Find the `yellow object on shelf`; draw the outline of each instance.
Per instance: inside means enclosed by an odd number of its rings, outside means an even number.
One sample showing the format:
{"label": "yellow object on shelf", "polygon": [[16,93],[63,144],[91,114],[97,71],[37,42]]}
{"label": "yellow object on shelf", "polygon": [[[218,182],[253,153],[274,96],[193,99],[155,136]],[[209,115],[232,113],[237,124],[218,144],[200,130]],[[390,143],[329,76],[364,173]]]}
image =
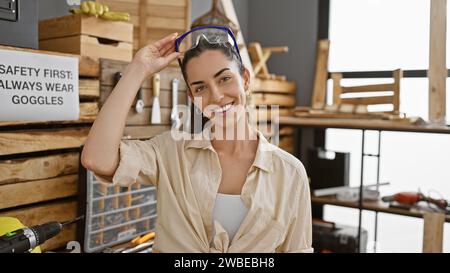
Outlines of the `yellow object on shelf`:
{"label": "yellow object on shelf", "polygon": [[117,21],[130,21],[130,14],[126,12],[115,12],[109,11],[109,7],[105,4],[97,3],[93,1],[84,1],[86,2],[82,2],[79,8],[72,8],[70,11],[75,14],[81,14],[81,13],[101,18],[106,20]]}

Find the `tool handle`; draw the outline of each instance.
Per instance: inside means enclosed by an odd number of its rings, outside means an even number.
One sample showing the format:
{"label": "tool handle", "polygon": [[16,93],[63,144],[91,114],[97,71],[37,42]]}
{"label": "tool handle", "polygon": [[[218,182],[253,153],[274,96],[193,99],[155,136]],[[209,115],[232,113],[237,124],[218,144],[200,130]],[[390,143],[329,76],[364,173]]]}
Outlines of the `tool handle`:
{"label": "tool handle", "polygon": [[153,95],[154,97],[158,97],[160,92],[160,74],[156,73],[158,74],[154,74],[152,83],[153,83],[152,87]]}
{"label": "tool handle", "polygon": [[172,101],[173,107],[176,107],[178,103],[177,101],[178,95],[178,88],[179,80],[175,78],[175,79],[172,80]]}
{"label": "tool handle", "polygon": [[435,205],[440,208],[444,210],[448,207],[448,202],[446,200],[442,199],[434,199],[430,197],[425,197],[424,200]]}

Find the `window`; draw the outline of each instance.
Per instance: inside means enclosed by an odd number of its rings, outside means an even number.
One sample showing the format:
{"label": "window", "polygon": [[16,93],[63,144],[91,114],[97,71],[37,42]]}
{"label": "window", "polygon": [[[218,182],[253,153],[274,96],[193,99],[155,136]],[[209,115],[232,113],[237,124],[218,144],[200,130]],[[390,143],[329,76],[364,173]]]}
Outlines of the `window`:
{"label": "window", "polygon": [[[348,0],[344,1],[330,0],[329,36],[330,40],[329,71],[334,72],[371,71],[387,71],[399,68],[406,70],[427,70],[428,64],[430,1],[420,0]],[[392,132],[382,132],[380,181],[392,183],[387,187],[380,187],[382,196],[401,191],[416,191],[419,187],[424,193],[434,190],[442,194],[446,199],[450,199],[450,174],[447,169],[450,162],[450,135]],[[378,235],[377,252],[422,252],[422,243],[423,223],[421,219],[379,213],[378,218]],[[326,149],[351,153],[350,176],[350,186],[358,186],[360,178],[361,142],[361,130],[326,129]],[[400,111],[410,116],[420,116],[426,120],[428,116],[428,78],[403,78],[401,84],[401,100]],[[358,225],[358,210],[326,205],[324,213],[325,220],[356,226]],[[372,252],[375,227],[375,212],[363,211],[363,227],[369,231],[368,251]],[[376,159],[367,157],[365,161],[364,184],[376,184]],[[376,153],[378,133],[374,131],[366,131],[366,143],[365,152]],[[342,84],[353,84],[374,83],[384,79],[344,79]],[[444,252],[450,252],[450,225],[446,224],[444,234]],[[450,123],[450,96],[447,91],[447,123]],[[447,38],[447,66],[450,62],[450,42]],[[447,16],[447,36],[450,32],[450,20]],[[328,91],[331,96],[331,80],[329,80]]]}

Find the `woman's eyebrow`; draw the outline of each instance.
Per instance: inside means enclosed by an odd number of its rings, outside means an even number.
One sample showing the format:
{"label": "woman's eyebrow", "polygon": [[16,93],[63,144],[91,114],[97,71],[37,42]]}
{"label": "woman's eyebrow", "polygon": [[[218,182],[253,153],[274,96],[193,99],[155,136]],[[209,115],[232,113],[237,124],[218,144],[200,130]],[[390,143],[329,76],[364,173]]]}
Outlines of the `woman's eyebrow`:
{"label": "woman's eyebrow", "polygon": [[214,75],[214,78],[218,77],[220,74],[227,70],[231,70],[228,68],[224,68],[222,69]]}
{"label": "woman's eyebrow", "polygon": [[[222,69],[213,76],[215,78],[219,76],[225,71],[230,70],[229,68],[224,68]],[[198,81],[190,83],[190,85],[202,84],[205,82],[203,81]]]}

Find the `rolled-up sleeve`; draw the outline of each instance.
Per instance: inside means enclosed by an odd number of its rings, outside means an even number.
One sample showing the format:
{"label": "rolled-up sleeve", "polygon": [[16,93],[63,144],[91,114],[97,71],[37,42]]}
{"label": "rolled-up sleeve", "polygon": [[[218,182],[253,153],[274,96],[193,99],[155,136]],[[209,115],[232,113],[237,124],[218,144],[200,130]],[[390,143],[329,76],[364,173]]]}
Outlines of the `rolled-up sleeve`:
{"label": "rolled-up sleeve", "polygon": [[157,146],[154,139],[148,140],[122,140],[119,149],[119,164],[113,176],[111,177],[93,173],[97,180],[104,183],[112,183],[116,185],[127,187],[135,183],[157,185],[158,179],[158,156]]}
{"label": "rolled-up sleeve", "polygon": [[310,191],[306,173],[301,176],[301,184],[297,196],[298,196],[297,207],[294,211],[294,214],[289,225],[286,237],[281,246],[279,247],[277,252],[290,253],[313,253],[312,242],[312,230],[311,207],[311,202]]}

